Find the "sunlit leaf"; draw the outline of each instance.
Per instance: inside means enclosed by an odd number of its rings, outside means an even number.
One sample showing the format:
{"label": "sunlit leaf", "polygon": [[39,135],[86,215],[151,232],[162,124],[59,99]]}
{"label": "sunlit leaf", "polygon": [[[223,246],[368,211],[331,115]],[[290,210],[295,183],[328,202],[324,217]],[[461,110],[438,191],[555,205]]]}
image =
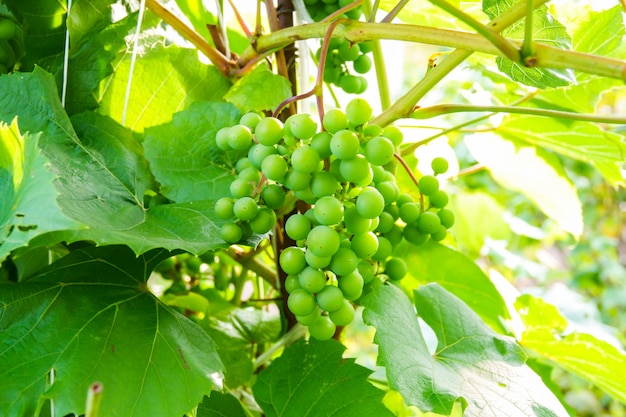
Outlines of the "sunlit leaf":
{"label": "sunlit leaf", "polygon": [[524,363],[526,358],[520,346],[513,339],[494,333],[468,306],[437,284],[428,284],[415,291],[415,303],[418,313],[436,334],[438,341],[436,351],[431,353],[426,344],[413,306],[404,294],[392,285],[380,286],[363,299],[365,322],[376,327],[375,341],[379,346],[378,362],[385,366],[390,387],[400,392],[408,404],[417,406],[421,410],[449,415],[457,401],[461,401],[465,408],[463,415],[469,417],[492,417],[567,416],[568,414],[551,392],[543,385],[540,378]]}
{"label": "sunlit leaf", "polygon": [[53,400],[56,415],[84,413],[87,387],[95,381],[103,385],[103,398],[99,413],[109,416],[166,416],[181,415],[195,406],[205,395],[209,395],[222,370],[222,366],[212,341],[198,326],[160,302],[146,290],[146,281],[152,269],[169,254],[161,249],[138,257],[125,246],[77,250],[26,281],[16,285],[3,284],[0,293],[0,359],[4,365],[0,370],[0,408],[10,416],[32,416],[39,400],[49,398]]}
{"label": "sunlit leaf", "polygon": [[292,95],[289,81],[284,77],[274,74],[264,65],[259,65],[251,72],[236,82],[228,92],[224,95],[224,99],[234,104],[243,112],[255,111],[253,112],[271,111],[275,110],[281,102],[288,98]]}

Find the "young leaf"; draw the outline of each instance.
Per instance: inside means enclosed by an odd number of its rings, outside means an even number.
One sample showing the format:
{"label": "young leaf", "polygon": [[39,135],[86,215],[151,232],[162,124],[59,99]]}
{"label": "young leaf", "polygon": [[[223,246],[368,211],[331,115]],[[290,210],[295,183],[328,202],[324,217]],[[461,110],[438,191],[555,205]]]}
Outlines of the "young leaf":
{"label": "young leaf", "polygon": [[483,133],[479,135],[470,135],[465,138],[465,142],[475,159],[489,169],[494,179],[505,187],[523,193],[538,205],[541,210],[552,219],[564,230],[577,237],[581,236],[583,229],[582,207],[575,188],[566,176],[558,159],[554,156],[534,147],[516,147],[515,144],[494,134]]}
{"label": "young leaf", "polygon": [[233,104],[214,102],[200,102],[192,104],[189,109],[174,114],[172,122],[146,129],[144,145],[146,156],[157,179],[161,185],[161,193],[175,202],[184,202],[218,198],[229,195],[229,186],[234,178],[233,170],[236,160],[243,155],[239,152],[223,152],[217,146],[215,140],[216,133],[223,127],[231,126],[239,122],[240,112]]}
{"label": "young leaf", "polygon": [[417,281],[418,285],[411,285],[412,288],[431,282],[437,283],[465,302],[493,328],[503,332],[507,331],[502,324],[502,320],[509,318],[508,310],[501,296],[494,285],[476,264],[462,254],[435,242],[431,241],[417,248],[407,244],[400,246],[396,255],[401,256],[410,266],[409,275]]}
{"label": "young leaf", "polygon": [[209,395],[216,381],[221,378],[222,365],[211,339],[195,324],[163,304],[146,290],[146,281],[152,269],[169,254],[160,249],[138,257],[125,246],[99,248],[92,247],[73,252],[25,282],[15,285],[3,285],[0,294],[0,362],[8,365],[0,368],[0,378],[4,387],[0,392],[0,409],[6,410],[9,416],[33,415],[38,402],[46,398],[53,399],[56,415],[85,413],[85,394],[89,385],[97,381],[103,385],[103,398],[100,409],[101,415],[118,415],[121,411],[128,416],[166,416],[181,415],[197,405],[204,395]]}
{"label": "young leaf", "polygon": [[261,112],[267,110],[273,110],[283,101],[292,95],[289,81],[284,77],[274,74],[264,65],[259,65],[248,74],[235,83],[229,91],[224,95],[224,99],[234,104],[243,112],[250,112],[248,111]]}
{"label": "young leaf", "polygon": [[465,406],[464,417],[524,417],[567,416],[567,412],[531,369],[523,363],[526,358],[520,346],[508,337],[498,335],[488,328],[476,314],[460,300],[437,284],[432,283],[421,287],[415,291],[415,303],[420,315],[436,334],[438,341],[436,351],[431,355],[423,337],[413,306],[405,295],[393,285],[380,286],[363,298],[365,322],[376,327],[375,341],[379,346],[379,363],[386,367],[390,387],[400,392],[408,404],[417,406],[421,410],[449,415],[456,401],[461,401]]}
{"label": "young leaf", "polygon": [[40,135],[36,134],[21,135],[18,127],[17,118],[9,125],[0,122],[0,197],[0,256],[1,262],[13,249],[27,245],[30,240],[37,236],[53,230],[79,227],[80,224],[70,219],[62,212],[57,200],[58,194],[54,186],[55,176],[48,170],[49,161],[41,153],[37,147]]}
{"label": "young leaf", "polygon": [[575,333],[564,335],[567,325],[567,321],[554,306],[530,295],[522,295],[516,301],[515,306],[520,314],[525,326],[521,339],[520,344],[536,353],[540,359],[562,367],[595,385],[613,397],[617,401],[626,402],[626,380],[615,375],[626,375],[626,355],[605,341],[600,340],[589,334]]}
{"label": "young leaf", "polygon": [[260,373],[257,381],[253,388],[254,397],[268,417],[287,416],[383,417],[393,415],[382,403],[384,393],[367,382],[367,378],[371,371],[354,363],[354,359],[342,359],[342,352],[346,349],[336,341],[332,340],[322,342],[312,339],[307,343],[303,339],[285,350],[270,366]]}

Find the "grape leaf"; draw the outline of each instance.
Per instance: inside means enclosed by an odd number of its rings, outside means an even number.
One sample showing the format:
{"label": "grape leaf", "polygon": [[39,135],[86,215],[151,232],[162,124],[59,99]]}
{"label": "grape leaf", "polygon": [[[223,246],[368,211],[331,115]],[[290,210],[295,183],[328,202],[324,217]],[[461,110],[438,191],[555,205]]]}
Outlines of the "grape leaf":
{"label": "grape leaf", "polygon": [[15,118],[10,126],[0,122],[0,196],[0,261],[4,260],[8,253],[14,249],[26,245],[34,237],[54,230],[80,227],[80,224],[72,220],[63,214],[56,200],[57,193],[54,187],[55,176],[48,169],[49,162],[41,153],[37,147],[40,135],[36,134],[21,135]]}
{"label": "grape leaf", "polygon": [[273,110],[286,99],[292,96],[290,84],[286,78],[273,73],[268,69],[266,65],[259,65],[248,74],[236,82],[232,87],[224,96],[225,100],[234,104],[243,112],[261,112],[267,110]]}
{"label": "grape leaf", "polygon": [[161,193],[175,202],[184,202],[208,199],[216,199],[229,195],[229,186],[235,177],[234,172],[234,165],[238,157],[245,156],[238,152],[224,152],[217,147],[215,140],[216,133],[223,127],[231,126],[239,122],[240,112],[233,104],[214,102],[200,102],[192,104],[188,109],[175,114],[172,122],[146,129],[144,145],[146,156],[158,181],[161,185]]}
{"label": "grape leaf", "polygon": [[493,328],[502,332],[506,331],[502,323],[502,319],[509,319],[509,314],[505,303],[495,286],[476,264],[464,255],[438,243],[431,241],[418,247],[410,244],[402,244],[394,255],[400,256],[407,262],[410,281],[409,287],[413,288],[431,282],[436,282],[469,305],[484,320]]}
{"label": "grape leaf", "polygon": [[534,372],[524,363],[526,358],[521,347],[511,338],[497,334],[488,328],[472,310],[456,297],[437,284],[431,282],[415,291],[415,304],[421,317],[434,331],[439,342],[436,350],[432,355],[426,344],[413,306],[403,292],[391,285],[380,286],[363,298],[365,322],[376,327],[375,341],[379,346],[379,364],[385,366],[390,387],[400,392],[408,404],[417,406],[421,411],[429,411],[449,415],[456,401],[463,403],[465,409],[463,415],[469,417],[490,417],[567,416],[567,412]]}
{"label": "grape leaf", "polygon": [[[169,121],[172,114],[189,107],[193,102],[219,100],[230,86],[230,82],[213,66],[208,66],[200,62],[196,50],[179,47],[174,45],[166,46],[161,42],[156,42],[152,45],[144,45],[145,52],[139,56],[136,60],[126,116],[125,125],[135,131],[141,132],[145,127],[154,126]],[[120,97],[125,97],[130,70],[131,54],[124,53],[120,61],[116,62],[114,74],[108,79],[102,89],[101,105],[98,111],[113,118],[119,122],[123,121],[124,101]]]}
{"label": "grape leaf", "polygon": [[496,181],[505,187],[522,193],[535,202],[540,209],[563,229],[576,237],[580,237],[583,230],[582,208],[576,189],[566,176],[558,159],[553,155],[531,146],[517,147],[513,143],[494,134],[483,133],[466,136],[465,143],[472,154],[477,161],[487,167]]}
{"label": "grape leaf", "polygon": [[218,391],[213,391],[210,397],[205,397],[204,399],[199,405],[197,409],[196,417],[251,417],[251,415],[240,401],[234,396],[228,393],[222,393]]}
{"label": "grape leaf", "polygon": [[578,332],[566,334],[567,321],[554,306],[530,295],[522,295],[516,300],[515,305],[524,323],[525,327],[519,344],[531,350],[543,360],[559,366],[583,378],[606,392],[618,401],[626,403],[626,380],[614,376],[619,375],[626,375],[626,355],[610,344],[596,338],[592,335]]}
{"label": "grape leaf", "polygon": [[[496,61],[499,69],[514,80],[533,87],[542,88],[566,86],[577,81],[573,71],[565,69],[537,68],[528,68],[519,63],[497,56]],[[543,5],[535,9],[533,16],[533,41],[562,49],[571,49],[571,39],[564,26],[548,12],[548,8]],[[515,0],[483,0],[483,10],[492,19],[496,17],[503,11],[515,5]],[[524,39],[525,29],[525,19],[517,22],[502,32],[503,36],[509,39],[518,40]]]}
{"label": "grape leaf", "polygon": [[[125,246],[112,246],[103,248],[87,247],[73,252],[26,281],[16,285],[0,285],[0,361],[5,364],[0,371],[0,409],[6,410],[7,416],[33,415],[38,402],[46,398],[54,400],[55,414],[84,413],[86,388],[96,380],[104,386],[100,414],[110,416],[164,416],[181,415],[197,405],[221,377],[222,366],[211,338],[195,324],[163,304],[146,290],[146,281],[152,269],[169,255],[165,250],[156,250],[139,257]],[[53,383],[48,375],[54,369]]]}
{"label": "grape leaf", "polygon": [[384,393],[367,382],[367,378],[371,371],[354,363],[354,359],[342,359],[342,353],[346,348],[336,341],[330,340],[322,342],[312,339],[307,343],[302,339],[288,348],[267,368],[260,373],[257,381],[253,387],[253,393],[256,400],[268,417],[283,416],[310,416],[375,417],[392,416],[392,414],[382,403]]}
{"label": "grape leaf", "polygon": [[495,131],[506,138],[528,143],[540,149],[550,150],[570,158],[589,163],[598,169],[606,179],[614,185],[624,184],[624,180],[618,170],[626,158],[626,145],[619,135],[604,131],[597,125],[592,123],[548,118],[533,116],[516,115],[508,116]]}
{"label": "grape leaf", "polygon": [[87,43],[89,39],[85,39],[86,35],[92,35],[101,31],[107,26],[113,23],[113,18],[112,5],[115,4],[115,0],[82,0],[73,4],[71,12],[67,17],[67,27],[73,47],[80,45],[84,39]]}

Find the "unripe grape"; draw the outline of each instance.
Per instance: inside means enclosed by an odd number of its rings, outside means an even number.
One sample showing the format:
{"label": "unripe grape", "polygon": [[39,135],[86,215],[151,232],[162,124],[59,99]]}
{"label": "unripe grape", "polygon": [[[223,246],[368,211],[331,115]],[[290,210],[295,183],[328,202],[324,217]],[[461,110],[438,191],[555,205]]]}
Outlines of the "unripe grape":
{"label": "unripe grape", "polygon": [[385,181],[376,184],[375,188],[380,192],[384,199],[385,206],[388,206],[395,201],[396,201],[399,195],[400,191],[395,181]]}
{"label": "unripe grape", "polygon": [[368,137],[372,137],[381,136],[383,131],[382,127],[376,124],[374,124],[368,123],[370,124],[366,124],[363,128],[363,136]]}
{"label": "unripe grape", "polygon": [[420,207],[419,203],[415,202],[408,202],[399,207],[399,211],[400,217],[404,222],[408,224],[413,223],[417,221],[421,213]]}
{"label": "unripe grape", "polygon": [[428,234],[432,234],[436,232],[439,228],[441,224],[439,217],[435,213],[431,212],[425,212],[420,215],[417,223],[419,230],[423,233]]}
{"label": "unripe grape", "polygon": [[366,218],[372,219],[379,216],[383,211],[385,204],[384,198],[379,191],[372,187],[366,187],[361,192],[357,198],[356,203],[357,210],[360,215]]}
{"label": "unripe grape", "polygon": [[234,223],[226,223],[221,227],[220,231],[220,235],[222,239],[226,242],[231,244],[238,242],[242,239],[243,232],[240,226]]}
{"label": "unripe grape", "polygon": [[406,193],[399,195],[396,201],[397,206],[401,207],[403,205],[406,203],[415,201],[411,195]]}
{"label": "unripe grape", "polygon": [[255,168],[251,166],[246,168],[239,172],[238,177],[239,178],[244,180],[244,181],[257,183],[260,181],[261,175],[259,171]]}
{"label": "unripe grape", "polygon": [[345,112],[349,122],[354,125],[358,126],[364,124],[371,119],[372,115],[372,109],[368,102],[365,99],[357,98],[352,100],[347,104]]}
{"label": "unripe grape", "polygon": [[311,174],[299,171],[293,170],[289,170],[285,176],[284,185],[288,188],[294,191],[303,190],[309,187],[311,179]]}
{"label": "unripe grape", "polygon": [[395,147],[400,146],[403,140],[403,134],[401,130],[397,127],[393,125],[387,125],[383,130],[382,136],[383,136],[389,139],[393,143]]}
{"label": "unripe grape", "polygon": [[259,114],[253,112],[249,112],[245,114],[240,118],[240,124],[246,126],[252,131],[254,131],[259,122],[263,119],[262,118]]}
{"label": "unripe grape", "polygon": [[365,74],[370,71],[372,64],[372,62],[368,55],[362,54],[354,61],[353,67],[356,72],[361,74]]}
{"label": "unripe grape", "polygon": [[330,149],[333,155],[340,159],[351,159],[355,157],[359,151],[360,143],[356,134],[349,130],[340,130],[333,135],[330,142]]}
{"label": "unripe grape", "polygon": [[387,164],[393,159],[395,150],[393,143],[388,139],[381,136],[370,139],[365,146],[365,155],[368,161],[372,164],[381,166]]}
{"label": "unripe grape", "polygon": [[422,232],[418,228],[417,224],[409,224],[404,227],[403,233],[403,237],[409,242],[415,245],[421,245],[427,242],[429,238],[429,235]]}
{"label": "unripe grape", "polygon": [[299,282],[301,287],[311,293],[316,293],[322,290],[326,285],[326,277],[323,271],[319,269],[310,266],[306,266],[299,274]]}
{"label": "unripe grape", "polygon": [[428,197],[431,204],[431,205],[437,208],[441,208],[445,207],[448,203],[449,199],[447,194],[444,190],[439,190],[432,195]]}
{"label": "unripe grape", "polygon": [[315,308],[312,313],[306,316],[302,316],[296,315],[296,320],[301,324],[307,326],[311,325],[321,317],[321,313],[319,309]]}
{"label": "unripe grape", "polygon": [[440,226],[435,232],[431,234],[431,238],[435,241],[438,242],[444,239],[447,235],[447,230],[444,226]]}
{"label": "unripe grape", "polygon": [[320,157],[316,150],[311,147],[307,145],[303,145],[294,150],[291,157],[291,164],[294,169],[298,171],[307,173],[311,173],[315,172],[318,168],[320,161]]}
{"label": "unripe grape", "polygon": [[308,187],[302,190],[295,191],[294,194],[299,200],[303,201],[308,204],[314,204],[317,200],[317,199],[311,190],[310,187]]}
{"label": "unripe grape", "polygon": [[357,256],[351,249],[345,248],[339,248],[337,252],[333,255],[331,260],[330,267],[331,271],[337,275],[345,275],[350,273],[356,269],[358,264],[359,260]]}
{"label": "unripe grape", "polygon": [[288,274],[297,274],[301,272],[306,265],[305,256],[303,251],[296,247],[291,246],[284,249],[281,253],[279,257],[279,263],[283,271]]}
{"label": "unripe grape", "polygon": [[340,130],[347,129],[348,127],[348,121],[347,117],[343,111],[339,109],[332,109],[327,111],[323,118],[323,126],[325,130],[331,133],[335,133]]}
{"label": "unripe grape", "polygon": [[234,204],[233,211],[236,217],[241,220],[248,221],[253,219],[257,215],[258,211],[258,206],[256,202],[253,198],[249,197],[242,197],[237,200]]}
{"label": "unripe grape", "polygon": [[330,264],[332,257],[328,256],[329,257],[322,257],[315,255],[312,251],[308,250],[305,253],[305,257],[307,264],[312,267],[321,269],[326,267]]}
{"label": "unripe grape", "polygon": [[444,208],[444,209],[439,210],[437,214],[440,220],[442,226],[443,226],[449,229],[450,228],[454,225],[455,217],[454,218],[454,213],[450,210]]}
{"label": "unripe grape", "polygon": [[215,210],[216,214],[220,219],[227,220],[232,219],[234,216],[233,208],[235,203],[233,199],[227,197],[223,197],[218,200],[215,205]]}
{"label": "unripe grape", "polygon": [[331,256],[339,250],[340,242],[340,238],[336,231],[325,225],[321,225],[313,228],[307,237],[307,246],[316,256],[325,257]]}
{"label": "unripe grape", "polygon": [[391,280],[399,280],[403,278],[407,273],[407,266],[404,260],[400,258],[396,257],[392,257],[386,261],[385,266],[385,271]]}
{"label": "unripe grape", "polygon": [[272,117],[268,117],[261,120],[257,125],[255,129],[255,133],[257,141],[261,144],[267,146],[272,146],[277,144],[282,138],[284,133],[283,124],[279,119]]}
{"label": "unripe grape", "polygon": [[250,129],[246,126],[242,125],[235,125],[230,128],[228,132],[229,144],[232,149],[243,151],[249,149],[252,143],[252,133]]}
{"label": "unripe grape", "polygon": [[352,182],[360,182],[361,179],[366,178],[372,178],[371,167],[369,162],[363,155],[357,154],[354,158],[341,160],[340,166],[340,170],[341,174],[347,181]]}
{"label": "unripe grape", "polygon": [[286,195],[283,189],[279,186],[275,184],[271,184],[264,186],[261,192],[261,197],[268,208],[275,210],[281,208],[284,204],[286,199]]}
{"label": "unripe grape", "polygon": [[364,282],[362,275],[356,270],[351,273],[343,276],[338,277],[338,285],[343,293],[345,299],[353,301],[357,299],[361,296]]}
{"label": "unripe grape", "polygon": [[299,279],[298,275],[292,274],[286,276],[285,283],[285,288],[288,293],[291,293],[297,289],[301,288],[299,283]]}
{"label": "unripe grape", "polygon": [[230,127],[222,127],[216,134],[216,144],[220,150],[227,151],[231,149],[229,142],[229,133]]}
{"label": "unripe grape", "polygon": [[418,187],[421,193],[427,196],[431,196],[439,190],[439,181],[433,176],[427,175],[420,178],[418,183]]}
{"label": "unripe grape", "polygon": [[341,306],[336,310],[329,312],[328,316],[336,326],[345,326],[349,324],[353,321],[355,315],[354,308],[347,300],[343,300]]}
{"label": "unripe grape", "polygon": [[377,232],[384,234],[390,231],[393,227],[395,223],[395,220],[394,220],[392,215],[385,211],[379,216],[379,223],[375,230]]}
{"label": "unripe grape", "polygon": [[296,240],[305,239],[310,231],[311,229],[311,223],[305,215],[301,214],[294,214],[289,217],[285,223],[285,231],[289,237],[295,241]]}
{"label": "unripe grape", "polygon": [[324,159],[329,157],[332,155],[330,147],[330,143],[332,136],[329,132],[318,132],[312,139],[310,145],[312,148],[316,150],[320,158]]}
{"label": "unripe grape", "polygon": [[311,190],[314,196],[320,198],[320,197],[329,196],[333,195],[337,190],[339,186],[338,182],[332,174],[326,171],[322,171],[315,174],[312,179],[310,184]]}
{"label": "unripe grape", "polygon": [[314,312],[317,307],[315,298],[312,294],[308,292],[303,289],[295,289],[289,296],[287,302],[289,310],[296,316],[305,316],[309,315]]}
{"label": "unripe grape", "polygon": [[368,283],[374,279],[375,277],[375,270],[374,266],[371,261],[363,260],[359,262],[358,266],[358,270],[362,277],[364,281],[364,283]]}
{"label": "unripe grape", "polygon": [[325,196],[318,199],[313,208],[315,216],[319,224],[326,225],[332,225],[337,224],[343,220],[343,205],[338,199],[332,196]]}
{"label": "unripe grape", "polygon": [[431,165],[432,168],[435,174],[442,174],[446,172],[447,172],[449,166],[448,162],[445,158],[441,157],[437,157],[432,160]]}
{"label": "unripe grape", "polygon": [[359,94],[362,88],[362,84],[361,77],[348,74],[345,74],[340,77],[339,81],[339,85],[346,93],[351,94]]}
{"label": "unripe grape", "polygon": [[344,41],[339,45],[338,52],[339,57],[344,61],[354,61],[359,57],[360,53],[360,48],[358,44],[353,44],[347,41]]}
{"label": "unripe grape", "polygon": [[335,324],[330,320],[328,316],[320,316],[318,320],[317,320],[308,327],[310,333],[312,337],[318,340],[328,340],[332,338],[336,330]]}
{"label": "unripe grape", "polygon": [[262,164],[266,157],[270,155],[277,154],[277,149],[272,146],[267,146],[260,144],[254,144],[250,149],[248,153],[248,159],[252,166],[258,169],[262,169]]}
{"label": "unripe grape", "polygon": [[243,171],[248,168],[253,167],[252,165],[247,157],[243,157],[238,160],[235,165],[236,171],[237,173],[241,173]]}
{"label": "unripe grape", "polygon": [[240,198],[247,197],[251,196],[254,190],[250,183],[241,179],[237,178],[231,182],[229,188],[231,195],[235,198]]}
{"label": "unripe grape", "polygon": [[387,232],[384,233],[384,237],[388,239],[394,248],[399,244],[401,243],[403,236],[403,228],[399,226],[396,224],[394,224],[391,229]]}
{"label": "unripe grape", "polygon": [[257,214],[249,223],[250,227],[254,233],[261,234],[268,233],[274,226],[277,220],[275,212],[273,210],[266,207],[262,207],[264,208],[259,209]]}
{"label": "unripe grape", "polygon": [[371,225],[371,220],[365,218],[358,213],[356,206],[352,206],[344,211],[344,222],[346,227],[349,232],[353,234],[357,234],[364,233],[368,231]]}
{"label": "unripe grape", "polygon": [[378,249],[375,254],[370,257],[374,260],[383,261],[389,257],[393,253],[393,248],[390,241],[386,238],[382,236],[379,236],[378,239],[379,244]]}
{"label": "unripe grape", "polygon": [[358,257],[362,259],[366,259],[370,258],[378,251],[379,241],[375,234],[371,232],[364,232],[366,233],[355,234],[352,238],[350,247]]}
{"label": "unripe grape", "polygon": [[324,310],[330,312],[338,310],[343,305],[344,299],[343,293],[338,287],[331,285],[327,285],[318,293],[316,297],[318,306]]}
{"label": "unripe grape", "polygon": [[273,155],[269,155],[262,161],[261,169],[264,175],[269,179],[275,181],[280,181],[284,178],[287,173],[288,169],[288,164],[286,160],[280,155],[275,154]]}
{"label": "unripe grape", "polygon": [[285,124],[285,128],[289,130],[292,135],[299,139],[309,139],[313,137],[317,131],[317,124],[312,118],[309,114],[303,113],[295,114],[291,116],[286,120]]}

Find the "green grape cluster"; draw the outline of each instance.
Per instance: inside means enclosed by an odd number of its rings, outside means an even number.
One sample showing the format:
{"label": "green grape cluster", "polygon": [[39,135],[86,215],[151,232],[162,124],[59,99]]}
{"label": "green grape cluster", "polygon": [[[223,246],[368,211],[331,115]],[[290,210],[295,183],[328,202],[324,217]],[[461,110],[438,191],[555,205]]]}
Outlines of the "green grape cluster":
{"label": "green grape cluster", "polygon": [[[366,78],[361,75],[368,73],[372,66],[372,61],[368,54],[371,50],[371,46],[369,42],[357,43],[351,43],[347,40],[334,38],[329,41],[328,54],[325,62],[324,71],[324,81],[331,84],[335,84],[347,93],[352,94],[362,94],[367,88],[368,84]],[[321,46],[316,53],[316,57],[318,61],[321,53]]]}
{"label": "green grape cluster", "polygon": [[[353,0],[303,0],[309,14],[314,21],[318,22],[325,18],[331,14],[353,2]],[[357,20],[362,16],[362,8],[359,6],[345,13],[345,17],[350,19]]]}
{"label": "green grape cluster", "polygon": [[0,74],[5,74],[14,70],[24,54],[23,33],[21,28],[11,16],[0,16]]}
{"label": "green grape cluster", "polygon": [[[323,129],[319,132],[317,123],[307,114],[293,115],[283,123],[272,117],[263,118],[253,113],[245,114],[237,125],[221,129],[217,134],[216,141],[219,149],[248,151],[247,157],[239,160],[236,165],[238,176],[230,185],[231,196],[216,201],[215,209],[218,216],[227,221],[221,229],[222,238],[229,243],[235,243],[255,233],[267,233],[276,221],[276,211],[280,209],[288,196],[304,202],[307,209],[289,216],[284,223],[284,231],[297,245],[284,248],[279,255],[280,268],[288,275],[284,286],[289,294],[287,305],[300,323],[308,327],[312,337],[325,340],[333,336],[337,326],[347,325],[355,317],[352,303],[361,296],[365,285],[376,279],[400,280],[407,274],[407,267],[403,260],[393,256],[394,248],[404,240],[414,244],[422,244],[429,239],[442,240],[454,221],[453,213],[445,208],[448,198],[435,176],[423,176],[418,183],[419,197],[401,193],[392,170],[396,150],[403,138],[400,130],[392,125],[384,128],[368,123],[372,116],[372,109],[365,100],[356,98],[348,104],[345,111],[334,109],[327,112],[322,121]],[[438,157],[432,162],[436,174],[446,172],[447,161]]]}

